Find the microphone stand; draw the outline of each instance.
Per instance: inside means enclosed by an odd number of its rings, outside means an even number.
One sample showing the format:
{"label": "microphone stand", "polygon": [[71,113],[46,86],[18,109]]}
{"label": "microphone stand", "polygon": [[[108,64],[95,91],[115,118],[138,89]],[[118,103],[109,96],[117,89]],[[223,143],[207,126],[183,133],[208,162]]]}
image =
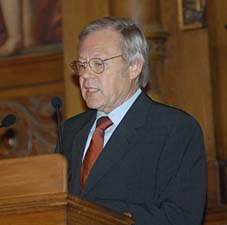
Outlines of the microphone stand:
{"label": "microphone stand", "polygon": [[59,108],[61,107],[57,107],[56,109],[57,117],[57,122],[58,136],[60,151],[58,152],[62,153],[62,138],[61,125],[60,112]]}

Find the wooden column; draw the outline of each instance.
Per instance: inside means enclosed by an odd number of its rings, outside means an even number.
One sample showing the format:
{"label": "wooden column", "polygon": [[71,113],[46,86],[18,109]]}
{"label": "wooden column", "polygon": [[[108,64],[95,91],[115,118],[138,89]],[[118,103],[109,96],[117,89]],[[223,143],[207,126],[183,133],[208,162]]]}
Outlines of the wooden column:
{"label": "wooden column", "polygon": [[[226,92],[227,80],[227,40],[227,30],[224,28],[227,23],[227,17],[226,12],[227,8],[227,4],[226,0],[221,0],[217,1],[207,0],[207,19],[209,39],[210,55],[210,61],[212,81],[212,86],[214,118],[214,123],[216,142],[216,152],[218,161],[225,161],[225,165],[227,162],[227,98]],[[220,202],[227,202],[227,197],[226,192],[227,188],[226,175],[226,164],[225,167],[223,177],[221,177],[219,172],[219,186],[216,190],[219,202],[218,203],[220,207]]]}
{"label": "wooden column", "polygon": [[71,70],[69,65],[71,61],[77,57],[77,47],[78,41],[77,39],[79,31],[92,20],[96,18],[108,15],[108,1],[104,0],[88,1],[90,0],[68,0],[66,1],[62,1],[63,25],[63,33],[64,55],[64,77],[65,83],[66,117],[69,117],[79,113],[85,110],[86,108],[83,103],[83,101],[80,94],[80,90],[77,81],[73,79]]}
{"label": "wooden column", "polygon": [[209,37],[210,51],[212,74],[212,80],[214,100],[215,124],[216,132],[217,150],[217,154],[218,158],[227,161],[227,99],[226,91],[227,83],[227,36],[227,29],[224,27],[227,23],[227,17],[226,13],[227,7],[227,1],[223,0],[215,1],[207,0],[208,20],[208,27]]}
{"label": "wooden column", "polygon": [[144,32],[151,50],[150,60],[151,66],[151,80],[149,89],[148,94],[152,96],[152,97],[161,101],[165,101],[166,94],[164,93],[166,89],[162,74],[162,64],[165,57],[165,43],[168,37],[168,33],[164,31],[161,23],[160,14],[160,0],[128,0],[123,2],[123,4],[121,0],[111,0],[110,3],[110,11],[111,15],[116,16],[128,17],[134,19],[141,27]]}

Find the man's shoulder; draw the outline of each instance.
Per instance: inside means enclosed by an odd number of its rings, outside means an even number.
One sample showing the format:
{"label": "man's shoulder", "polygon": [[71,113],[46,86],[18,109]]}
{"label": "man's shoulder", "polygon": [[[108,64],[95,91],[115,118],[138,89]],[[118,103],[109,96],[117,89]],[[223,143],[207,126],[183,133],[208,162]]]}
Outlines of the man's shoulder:
{"label": "man's shoulder", "polygon": [[90,111],[83,112],[72,117],[71,117],[64,121],[64,127],[70,128],[74,128],[76,127],[78,128],[83,127],[83,126],[94,118],[95,118],[96,114],[96,110],[88,110]]}
{"label": "man's shoulder", "polygon": [[147,100],[150,104],[149,103],[150,109],[150,119],[152,120],[152,124],[155,121],[159,123],[168,124],[187,124],[193,126],[199,126],[199,124],[198,122],[193,115],[181,109],[174,106],[161,103],[152,99],[148,96],[147,95]]}

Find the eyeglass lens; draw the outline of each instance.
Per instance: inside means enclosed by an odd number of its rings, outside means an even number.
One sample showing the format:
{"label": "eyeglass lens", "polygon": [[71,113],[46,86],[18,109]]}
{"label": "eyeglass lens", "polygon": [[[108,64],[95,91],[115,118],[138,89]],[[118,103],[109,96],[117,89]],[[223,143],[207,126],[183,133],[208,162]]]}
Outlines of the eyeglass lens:
{"label": "eyeglass lens", "polygon": [[109,58],[103,60],[99,58],[92,58],[87,62],[82,62],[78,60],[76,60],[72,61],[71,66],[72,70],[78,74],[79,75],[81,75],[83,73],[87,66],[88,65],[91,70],[97,74],[99,74],[103,72],[105,68],[104,60],[105,61],[110,60],[119,57],[121,57],[121,55],[119,55]]}

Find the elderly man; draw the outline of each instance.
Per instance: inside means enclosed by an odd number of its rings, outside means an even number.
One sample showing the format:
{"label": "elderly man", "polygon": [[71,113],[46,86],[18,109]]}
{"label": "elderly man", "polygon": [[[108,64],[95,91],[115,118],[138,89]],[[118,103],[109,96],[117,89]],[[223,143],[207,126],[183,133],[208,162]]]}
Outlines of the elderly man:
{"label": "elderly man", "polygon": [[[78,75],[82,96],[90,110],[67,120],[63,123],[62,147],[61,152],[68,158],[70,175],[69,184],[69,192],[80,197],[123,213],[130,213],[138,225],[197,225],[201,224],[206,193],[206,171],[205,154],[202,133],[198,124],[191,116],[180,110],[155,102],[148,97],[144,90],[149,80],[148,46],[145,37],[137,25],[130,20],[118,18],[106,17],[97,20],[88,25],[79,35],[78,59],[71,63],[74,72]],[[58,143],[56,151],[60,152],[60,147]]]}

